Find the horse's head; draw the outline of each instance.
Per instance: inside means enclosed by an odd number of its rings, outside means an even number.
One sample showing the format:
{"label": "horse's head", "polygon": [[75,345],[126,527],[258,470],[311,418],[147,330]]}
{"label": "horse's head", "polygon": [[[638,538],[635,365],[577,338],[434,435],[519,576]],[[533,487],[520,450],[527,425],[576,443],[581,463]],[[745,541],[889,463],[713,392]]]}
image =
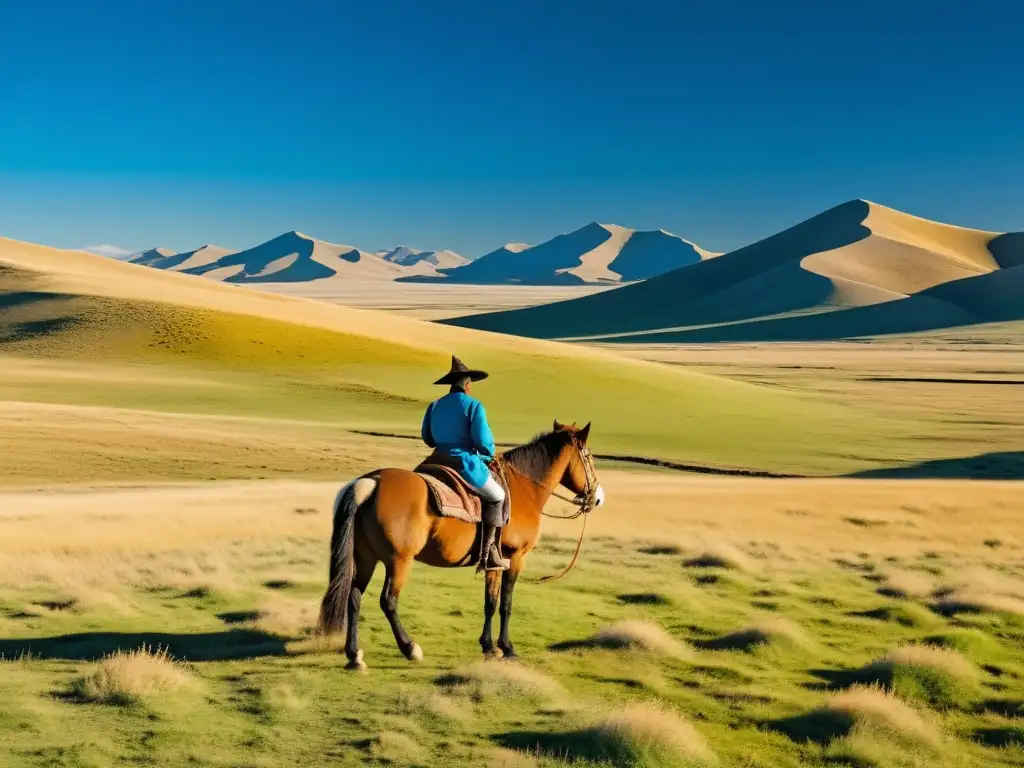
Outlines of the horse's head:
{"label": "horse's head", "polygon": [[581,428],[577,428],[575,423],[568,425],[562,424],[554,420],[554,433],[569,437],[569,461],[561,479],[560,484],[575,494],[585,511],[601,506],[605,500],[605,494],[598,480],[592,453],[587,445],[591,428],[590,423]]}

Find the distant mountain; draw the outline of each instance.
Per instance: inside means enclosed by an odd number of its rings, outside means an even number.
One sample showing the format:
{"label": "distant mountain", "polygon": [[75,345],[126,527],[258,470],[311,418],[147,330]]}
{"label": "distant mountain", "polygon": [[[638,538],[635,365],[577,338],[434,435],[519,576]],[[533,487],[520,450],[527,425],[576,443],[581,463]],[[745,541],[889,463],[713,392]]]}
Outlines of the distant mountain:
{"label": "distant mountain", "polygon": [[403,275],[419,272],[433,271],[428,264],[419,269],[404,267],[389,262],[376,255],[362,251],[352,246],[335,244],[315,239],[296,231],[291,231],[255,247],[235,253],[228,253],[180,271],[233,283],[303,282],[338,278],[393,280]]}
{"label": "distant mountain", "polygon": [[[513,283],[533,285],[611,284],[643,280],[673,269],[698,262],[716,255],[664,230],[638,231],[614,225],[604,225],[595,222],[573,232],[560,235],[540,245],[509,244],[458,268],[439,270],[448,283],[491,284]],[[432,279],[428,277],[413,277],[408,280],[420,281]]]}
{"label": "distant mountain", "polygon": [[164,259],[175,255],[175,251],[165,248],[153,248],[133,255],[129,260],[131,263],[149,266]]}
{"label": "distant mountain", "polygon": [[864,200],[854,199],[752,245],[612,291],[536,307],[445,320],[454,325],[527,336],[655,343],[726,341],[763,341],[839,339],[1024,319],[1024,233],[999,234],[929,221]]}
{"label": "distant mountain", "polygon": [[132,263],[141,264],[163,270],[180,271],[185,271],[191,268],[201,267],[235,252],[233,251],[213,245],[204,245],[194,250],[181,253],[175,253],[166,249],[153,249],[140,254],[131,260]]}
{"label": "distant mountain", "polygon": [[432,251],[421,251],[404,245],[390,250],[380,251],[375,254],[386,261],[403,266],[414,266],[421,263],[429,264],[437,268],[444,268],[449,269],[461,267],[468,263],[468,259],[450,250]]}

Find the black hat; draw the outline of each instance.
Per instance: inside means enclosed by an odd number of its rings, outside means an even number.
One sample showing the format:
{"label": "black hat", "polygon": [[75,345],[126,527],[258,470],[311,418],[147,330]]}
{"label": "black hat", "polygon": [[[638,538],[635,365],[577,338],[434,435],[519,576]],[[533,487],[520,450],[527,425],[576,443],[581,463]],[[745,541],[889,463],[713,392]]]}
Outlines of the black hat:
{"label": "black hat", "polygon": [[467,377],[472,381],[479,381],[487,378],[488,374],[483,371],[469,369],[458,357],[452,356],[451,370],[444,376],[433,383],[436,385],[451,385],[463,378]]}

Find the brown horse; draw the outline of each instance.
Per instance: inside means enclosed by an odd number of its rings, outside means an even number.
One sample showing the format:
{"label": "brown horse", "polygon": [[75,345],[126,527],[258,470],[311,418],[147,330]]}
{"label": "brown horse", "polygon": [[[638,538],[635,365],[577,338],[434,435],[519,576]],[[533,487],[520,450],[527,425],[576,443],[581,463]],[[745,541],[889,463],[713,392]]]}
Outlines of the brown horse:
{"label": "brown horse", "polygon": [[[427,485],[421,477],[410,470],[380,469],[347,484],[335,500],[330,562],[330,582],[321,605],[319,630],[326,635],[347,631],[345,650],[349,669],[366,669],[358,640],[358,621],[362,597],[379,562],[384,562],[386,575],[379,603],[390,624],[400,651],[410,660],[420,661],[424,653],[401,625],[396,607],[414,560],[436,567],[463,567],[476,564],[479,554],[479,526],[450,517],[441,517],[431,510]],[[540,538],[542,509],[560,484],[576,495],[576,502],[586,509],[602,505],[604,498],[587,444],[591,425],[578,429],[555,421],[554,430],[499,456],[509,485],[511,504],[510,522],[502,531],[502,553],[512,561],[508,571],[486,571],[483,633],[479,641],[485,655],[496,655],[490,627],[500,595],[501,627],[497,645],[505,658],[516,657],[509,635],[513,590],[525,560]]]}

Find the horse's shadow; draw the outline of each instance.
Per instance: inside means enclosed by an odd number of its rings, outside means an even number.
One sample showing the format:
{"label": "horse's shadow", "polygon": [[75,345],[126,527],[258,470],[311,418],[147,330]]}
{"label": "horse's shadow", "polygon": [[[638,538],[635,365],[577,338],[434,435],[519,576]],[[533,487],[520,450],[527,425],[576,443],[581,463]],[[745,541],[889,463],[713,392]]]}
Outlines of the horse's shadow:
{"label": "horse's shadow", "polygon": [[89,632],[39,638],[0,639],[0,657],[11,659],[27,656],[35,659],[85,661],[91,661],[119,651],[133,651],[145,646],[152,650],[165,649],[172,657],[185,661],[216,661],[271,656],[286,655],[285,641],[277,636],[253,629],[230,629],[225,631],[189,634],[185,633],[137,632]]}

